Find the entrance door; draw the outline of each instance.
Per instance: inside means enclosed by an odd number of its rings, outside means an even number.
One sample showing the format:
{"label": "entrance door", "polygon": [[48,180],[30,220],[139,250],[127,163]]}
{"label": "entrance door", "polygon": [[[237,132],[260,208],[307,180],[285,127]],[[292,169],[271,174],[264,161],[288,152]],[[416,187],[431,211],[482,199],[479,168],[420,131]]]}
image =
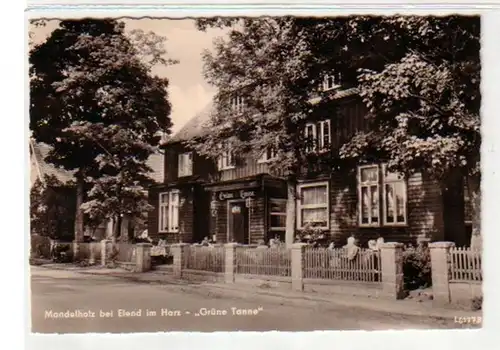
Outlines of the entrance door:
{"label": "entrance door", "polygon": [[249,244],[248,223],[248,209],[247,209],[244,201],[236,201],[234,202],[228,202],[228,241],[232,240],[237,243],[244,244]]}

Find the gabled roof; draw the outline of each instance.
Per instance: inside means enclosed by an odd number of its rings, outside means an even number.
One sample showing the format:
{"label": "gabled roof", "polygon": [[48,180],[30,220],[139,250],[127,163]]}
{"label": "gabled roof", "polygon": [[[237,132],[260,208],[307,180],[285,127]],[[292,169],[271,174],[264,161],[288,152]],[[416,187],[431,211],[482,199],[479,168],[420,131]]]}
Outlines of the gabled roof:
{"label": "gabled roof", "polygon": [[[47,176],[53,176],[64,184],[66,184],[74,180],[74,175],[75,171],[69,171],[55,166],[45,160],[52,147],[44,143],[38,143],[31,139],[30,140],[30,156],[33,164],[31,166],[36,168],[32,170],[32,174],[37,176],[30,181],[33,185],[37,178],[43,180],[47,174]],[[154,181],[158,183],[162,183],[164,179],[164,165],[163,167],[164,157],[162,153],[156,153],[151,155],[146,164],[154,171],[150,174]]]}
{"label": "gabled roof", "polygon": [[167,144],[185,141],[190,140],[194,138],[203,136],[210,132],[210,128],[208,127],[211,117],[215,110],[215,106],[212,100],[210,103],[206,105],[202,111],[198,113],[193,117],[175,134],[171,138],[164,143]]}
{"label": "gabled roof", "polygon": [[[31,139],[30,140],[30,156],[32,160],[32,167],[34,166],[36,169],[37,178],[44,182],[45,176],[54,176],[58,180],[64,184],[66,184],[73,180],[74,180],[74,171],[70,171],[57,167],[50,163],[46,162],[45,158],[46,159],[52,147],[44,143],[38,143]],[[31,179],[33,184],[37,179]]]}

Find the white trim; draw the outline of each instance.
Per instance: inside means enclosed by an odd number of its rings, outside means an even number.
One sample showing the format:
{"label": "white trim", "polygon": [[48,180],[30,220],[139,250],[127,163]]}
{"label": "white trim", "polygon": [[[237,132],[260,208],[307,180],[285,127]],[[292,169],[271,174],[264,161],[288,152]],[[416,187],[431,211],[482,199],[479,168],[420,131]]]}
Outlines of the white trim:
{"label": "white trim", "polygon": [[[329,91],[340,88],[340,83],[338,80],[340,80],[340,77],[337,79],[335,72],[330,73],[332,74],[325,74],[323,77],[322,86],[322,90],[325,91]],[[328,86],[328,78],[330,78],[330,76],[333,80],[333,82],[331,86]]]}
{"label": "white trim", "polygon": [[313,146],[311,147],[306,147],[306,152],[309,153],[315,152],[317,148],[317,124],[315,123],[306,123],[304,131],[305,138],[307,143],[311,142],[310,141],[309,139],[310,137],[308,133],[308,127],[312,127],[312,136]]}
{"label": "white trim", "polygon": [[[219,171],[230,170],[235,168],[235,164],[234,156],[231,151],[225,150],[222,155],[218,158],[218,169]],[[227,164],[224,164],[223,160],[225,156],[228,159]]]}
{"label": "white trim", "polygon": [[[332,133],[331,123],[330,119],[326,119],[319,122],[319,135],[317,143],[318,143],[319,150],[322,151],[329,150],[331,145],[331,131]],[[328,143],[326,146],[324,143],[324,125],[327,124],[328,128]]]}
{"label": "white trim", "polygon": [[[179,219],[180,191],[177,189],[172,189],[172,190],[161,192],[158,195],[158,233],[175,233],[179,232]],[[172,199],[172,194],[177,194],[177,198],[178,200],[176,210],[177,208],[177,227],[175,228],[172,227],[174,205]],[[168,229],[162,228],[162,210],[163,206],[167,208]],[[168,195],[168,205],[162,204],[162,195]]]}
{"label": "white trim", "polygon": [[231,110],[237,113],[241,113],[244,110],[245,106],[245,99],[243,96],[239,95],[238,95],[230,98],[230,102]]}
{"label": "white trim", "polygon": [[[359,227],[381,227],[380,208],[380,168],[378,164],[371,164],[367,165],[358,166],[357,171],[357,182],[358,204],[358,223]],[[363,223],[363,206],[362,187],[366,187],[369,189],[373,186],[377,186],[377,196],[379,220],[375,223],[371,222],[371,214],[372,210],[370,201],[369,205],[370,204],[368,212],[368,223]],[[370,168],[376,168],[377,172],[377,180],[370,185],[363,185],[361,181],[361,173],[363,169],[368,169]]]}
{"label": "white trim", "polygon": [[[329,185],[329,181],[321,181],[319,182],[314,182],[302,183],[297,185],[297,189],[298,197],[296,201],[297,219],[297,229],[301,229],[305,228],[301,225],[302,217],[302,209],[326,209],[326,226],[318,227],[320,229],[329,229],[330,225],[330,202]],[[301,205],[301,199],[302,195],[301,192],[303,188],[314,187],[322,187],[326,187],[326,205],[324,204]]]}
{"label": "white trim", "polygon": [[274,161],[277,157],[276,152],[271,151],[271,153],[272,157],[270,158],[267,157],[268,153],[267,154],[268,150],[266,149],[262,154],[260,158],[257,161],[258,164],[262,164],[267,163]]}
{"label": "white trim", "polygon": [[[405,179],[393,180],[386,180],[386,168],[387,168],[386,164],[382,164],[382,175],[381,179],[382,187],[382,202],[383,226],[393,226],[395,227],[400,226],[407,226],[407,184]],[[395,214],[395,218],[396,222],[387,222],[387,214],[386,191],[386,184],[394,184],[397,183],[402,183],[404,187],[403,188],[403,198],[404,222],[397,222],[397,208],[394,208]]]}

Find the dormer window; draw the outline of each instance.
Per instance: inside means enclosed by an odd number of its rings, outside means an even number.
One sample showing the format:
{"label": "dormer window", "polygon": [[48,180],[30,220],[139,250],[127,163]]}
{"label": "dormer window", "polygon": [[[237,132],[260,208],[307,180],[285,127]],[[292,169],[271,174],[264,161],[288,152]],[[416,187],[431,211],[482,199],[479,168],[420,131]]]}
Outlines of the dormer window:
{"label": "dormer window", "polygon": [[178,176],[181,177],[191,176],[193,173],[193,156],[192,152],[187,152],[178,155]]}
{"label": "dormer window", "polygon": [[332,72],[332,73],[324,75],[322,85],[322,89],[323,91],[327,91],[339,88],[341,79],[341,74],[339,73]]}
{"label": "dormer window", "polygon": [[238,113],[243,111],[244,107],[244,98],[241,96],[235,96],[230,99],[230,102],[231,108],[233,111]]}

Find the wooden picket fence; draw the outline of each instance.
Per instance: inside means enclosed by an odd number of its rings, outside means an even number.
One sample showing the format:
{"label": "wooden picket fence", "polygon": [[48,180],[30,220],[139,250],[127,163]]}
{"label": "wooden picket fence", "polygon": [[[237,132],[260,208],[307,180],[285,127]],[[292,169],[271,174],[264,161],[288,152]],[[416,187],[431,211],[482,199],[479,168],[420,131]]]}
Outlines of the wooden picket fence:
{"label": "wooden picket fence", "polygon": [[275,276],[290,277],[291,275],[291,250],[285,247],[262,247],[240,246],[236,248],[236,274],[249,274]]}
{"label": "wooden picket fence", "polygon": [[367,282],[381,282],[381,256],[380,251],[375,251],[368,249],[360,249],[356,257],[350,261],[347,257],[347,251],[343,248],[332,249],[307,247],[305,251],[305,255],[304,278]]}
{"label": "wooden picket fence", "polygon": [[450,249],[450,281],[482,281],[482,259],[481,252],[462,247],[458,247]]}
{"label": "wooden picket fence", "polygon": [[225,252],[223,246],[196,246],[192,245],[187,250],[187,256],[185,260],[185,268],[187,269],[204,271],[215,272],[224,272],[225,264]]}

